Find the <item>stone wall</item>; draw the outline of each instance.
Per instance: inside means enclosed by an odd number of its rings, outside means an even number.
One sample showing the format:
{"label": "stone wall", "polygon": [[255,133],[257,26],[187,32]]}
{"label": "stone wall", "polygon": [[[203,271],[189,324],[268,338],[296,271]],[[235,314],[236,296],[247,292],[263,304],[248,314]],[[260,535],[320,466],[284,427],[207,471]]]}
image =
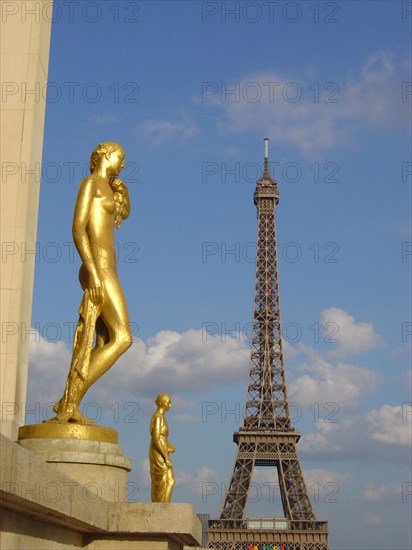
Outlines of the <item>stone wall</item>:
{"label": "stone wall", "polygon": [[31,0],[2,2],[1,43],[1,67],[2,89],[1,114],[1,224],[2,257],[1,272],[1,339],[0,394],[2,416],[0,426],[0,431],[12,439],[16,438],[18,428],[24,421],[28,364],[28,335],[26,331],[30,331],[35,258],[34,252],[36,239],[45,111],[45,96],[43,92],[47,83],[51,24],[50,18],[41,9],[42,2]]}

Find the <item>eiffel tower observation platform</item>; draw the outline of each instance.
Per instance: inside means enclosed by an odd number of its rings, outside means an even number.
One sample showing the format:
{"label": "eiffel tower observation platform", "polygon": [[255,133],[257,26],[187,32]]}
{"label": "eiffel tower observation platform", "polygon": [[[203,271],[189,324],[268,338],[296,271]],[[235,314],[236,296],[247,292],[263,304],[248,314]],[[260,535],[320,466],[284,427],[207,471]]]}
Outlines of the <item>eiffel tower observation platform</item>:
{"label": "eiffel tower observation platform", "polygon": [[[278,183],[270,176],[268,156],[268,138],[265,138],[264,174],[257,182],[253,199],[258,212],[258,233],[257,237],[254,305],[248,386],[242,427],[234,433],[233,440],[237,446],[237,453],[219,519],[209,520],[208,529],[208,547],[217,550],[298,550],[329,550],[327,521],[317,521],[305,482],[297,450],[300,435],[292,426],[287,390],[282,343],[276,235],[276,208],[279,202]],[[265,518],[245,518],[248,498],[255,466],[276,469],[284,518],[269,517]]]}

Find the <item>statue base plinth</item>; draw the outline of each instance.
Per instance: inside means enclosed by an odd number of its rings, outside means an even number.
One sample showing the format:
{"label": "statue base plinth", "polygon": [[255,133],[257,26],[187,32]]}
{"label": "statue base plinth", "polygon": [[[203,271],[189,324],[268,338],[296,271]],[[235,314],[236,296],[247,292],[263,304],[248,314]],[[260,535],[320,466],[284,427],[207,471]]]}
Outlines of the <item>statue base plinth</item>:
{"label": "statue base plinth", "polygon": [[131,469],[131,460],[124,457],[122,447],[117,444],[118,438],[117,432],[110,428],[71,423],[64,424],[54,423],[23,426],[19,430],[18,444],[47,462],[55,464],[58,470],[71,478],[81,486],[80,490],[85,492],[84,496],[91,502],[100,498],[112,502],[126,502],[128,473]]}
{"label": "statue base plinth", "polygon": [[18,435],[19,442],[26,439],[43,438],[87,440],[118,444],[118,434],[116,430],[110,428],[87,424],[71,423],[45,422],[43,423],[23,426],[19,428]]}

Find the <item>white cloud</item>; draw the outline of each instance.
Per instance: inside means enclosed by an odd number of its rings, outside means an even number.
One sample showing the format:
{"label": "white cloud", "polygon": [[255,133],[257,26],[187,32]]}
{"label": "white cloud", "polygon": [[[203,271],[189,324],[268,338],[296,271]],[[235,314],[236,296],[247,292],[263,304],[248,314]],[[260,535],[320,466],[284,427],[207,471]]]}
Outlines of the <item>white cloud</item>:
{"label": "white cloud", "polygon": [[182,471],[179,471],[175,472],[175,486],[178,487],[182,487],[190,485],[193,481],[193,477],[189,474]]}
{"label": "white cloud", "polygon": [[[146,342],[140,341],[134,344],[110,371],[92,389],[94,399],[114,399],[117,395],[129,396],[152,408],[155,396],[160,392],[170,393],[173,397],[173,408],[181,411],[184,415],[186,409],[194,405],[194,401],[183,400],[179,394],[185,391],[201,391],[233,382],[243,376],[246,382],[249,352],[245,343],[237,342],[229,335],[223,343],[220,337],[208,335],[206,341],[204,331],[191,329],[181,334],[173,331],[162,331]],[[57,401],[63,391],[70,365],[70,353],[63,342],[53,343],[47,342],[37,334],[33,338],[30,349],[29,392],[30,399],[46,403],[52,400]]]}
{"label": "white cloud", "polygon": [[30,334],[30,358],[36,365],[37,371],[40,373],[47,373],[48,376],[53,375],[56,366],[58,367],[63,363],[70,361],[70,353],[63,341],[54,342],[50,342],[46,340],[36,331],[33,328]]}
{"label": "white cloud", "polygon": [[[194,405],[195,401],[182,400],[181,393],[186,391],[199,392],[244,379],[246,384],[249,358],[248,342],[238,342],[229,336],[223,342],[219,336],[207,335],[201,330],[190,329],[182,333],[171,331],[161,331],[147,341],[138,341],[91,390],[96,398],[113,398],[115,393],[132,396],[151,406],[153,398],[160,392],[170,392],[173,396],[173,408],[181,415],[192,415],[186,410]],[[303,406],[319,403],[334,402],[346,410],[358,408],[360,394],[375,387],[379,379],[373,371],[354,365],[340,362],[335,366],[308,347],[301,344],[297,350],[285,344],[285,352],[291,360],[300,354],[306,356],[306,361],[298,368],[303,374],[291,381],[289,389],[291,399]],[[30,396],[47,403],[51,398],[57,400],[63,390],[70,364],[70,352],[63,342],[49,343],[37,333],[32,337],[30,352]],[[340,308],[330,308],[322,312],[323,323],[334,322],[339,324],[339,341],[337,355],[368,350],[380,340],[370,323],[355,323],[354,318]],[[180,420],[195,420],[188,416]]]}
{"label": "white cloud", "polygon": [[362,395],[376,387],[380,380],[378,375],[370,369],[347,363],[339,362],[335,365],[324,359],[311,349],[306,347],[305,351],[307,360],[298,367],[298,371],[306,373],[291,380],[289,384],[289,390],[290,400],[302,407],[308,409],[318,402],[322,412],[322,418],[328,417],[330,423],[338,422],[342,412],[353,412],[360,407]]}
{"label": "white cloud", "polygon": [[[206,83],[202,102],[222,108],[224,112],[220,125],[221,132],[244,134],[252,132],[260,132],[265,127],[270,137],[279,142],[287,141],[298,147],[306,154],[311,154],[334,147],[340,142],[354,141],[354,137],[362,126],[386,132],[390,129],[406,128],[408,119],[408,105],[400,101],[400,82],[408,79],[408,68],[406,64],[396,63],[385,51],[379,51],[370,56],[364,63],[357,75],[349,75],[335,82],[320,82],[312,73],[305,83],[292,76],[278,74],[273,72],[255,73],[245,75],[236,82],[218,83]],[[236,94],[227,94],[227,90],[236,90]]]}
{"label": "white cloud", "polygon": [[[374,332],[373,323],[357,322],[350,314],[339,308],[333,307],[321,311],[322,326],[333,323],[340,329],[335,335],[339,340],[334,351],[321,354],[301,342],[289,357],[295,364],[288,375],[289,401],[296,404],[297,411],[292,407],[291,411],[297,420],[293,423],[301,420],[300,415],[314,422],[314,429],[303,437],[299,444],[299,449],[307,456],[313,459],[324,459],[331,457],[365,459],[372,456],[376,460],[393,460],[395,456],[402,461],[409,459],[405,447],[410,444],[412,415],[408,415],[409,410],[389,405],[376,406],[366,414],[362,412],[362,405],[365,401],[364,396],[379,386],[382,382],[381,375],[374,370],[342,360],[342,357],[352,354],[366,352],[382,343],[382,338]],[[329,327],[326,332],[331,333]]]}
{"label": "white cloud", "polygon": [[196,475],[192,483],[192,490],[198,494],[204,494],[204,483],[217,483],[218,479],[218,474],[216,470],[212,468],[207,467],[203,467],[197,470]]}
{"label": "white cloud", "polygon": [[381,501],[391,497],[395,497],[401,495],[402,491],[402,483],[382,484],[378,485],[375,481],[370,481],[364,485],[363,492],[363,496],[366,501],[373,502]]}
{"label": "white cloud", "polygon": [[383,343],[382,337],[374,332],[373,323],[362,322],[356,323],[354,317],[340,308],[332,307],[322,311],[321,314],[322,325],[326,334],[333,334],[333,339],[336,340],[336,350],[329,354],[335,356],[342,358],[348,355],[365,352]]}
{"label": "white cloud", "polygon": [[[327,359],[311,348],[301,343],[296,350],[284,348],[292,362],[302,357],[302,362],[289,371],[289,400],[296,403],[313,418],[311,406],[319,403],[319,418],[315,419],[314,430],[302,438],[298,448],[310,458],[338,456],[343,459],[373,456],[378,460],[386,460],[393,452],[402,460],[406,456],[405,447],[410,444],[410,417],[402,418],[401,406],[384,405],[365,414],[359,412],[363,395],[375,388],[380,382],[380,376],[372,370],[331,357]],[[219,336],[205,336],[203,331],[191,329],[182,333],[163,330],[147,341],[138,341],[90,391],[90,397],[104,406],[105,401],[132,401],[139,404],[139,414],[148,415],[154,411],[154,397],[160,392],[169,392],[173,397],[172,416],[183,422],[197,422],[198,416],[190,412],[201,400],[202,392],[243,380],[246,385],[249,357],[248,344],[228,337],[224,343]],[[29,398],[42,404],[56,401],[63,391],[70,363],[70,353],[63,342],[51,343],[34,334],[31,340]],[[370,323],[358,323],[346,312],[338,308],[330,308],[322,312],[322,322],[338,321],[342,327],[340,355],[370,350],[379,340]],[[190,400],[185,398],[185,392],[191,392]],[[189,479],[182,476],[179,483]]]}
{"label": "white cloud", "polygon": [[335,424],[326,423],[321,421],[314,425],[314,430],[303,437],[299,443],[299,448],[308,458],[322,460],[333,457],[343,460],[352,458],[371,461],[387,461],[391,463],[395,460],[402,464],[410,460],[411,438],[411,416],[407,415],[402,422],[402,410],[400,406],[396,407],[384,403],[379,409],[373,409],[365,415],[359,413],[351,415],[347,414],[339,417],[339,422]]}
{"label": "white cloud", "polygon": [[[42,407],[47,403],[56,402],[63,392],[71,359],[71,353],[67,348],[63,341],[53,342],[46,341],[37,331],[32,330],[30,337],[29,352],[28,390],[28,400],[29,408],[34,408],[29,404],[34,403],[40,403]],[[39,418],[36,422],[43,420]]]}
{"label": "white cloud", "polygon": [[[396,77],[401,66],[397,67],[391,56],[381,50],[371,55],[364,63],[358,80],[351,78],[348,82],[345,92],[344,98],[346,105],[343,113],[348,117],[367,121],[373,126],[377,128],[387,125],[392,127],[402,123],[402,110],[398,108],[401,90]],[[392,101],[396,105],[391,105]]]}
{"label": "white cloud", "polygon": [[142,136],[146,140],[155,145],[159,145],[172,139],[180,138],[187,139],[192,137],[198,133],[198,129],[195,123],[187,118],[182,119],[184,120],[175,121],[156,119],[150,119],[143,121],[136,127],[135,132],[138,136]]}
{"label": "white cloud", "polygon": [[179,392],[187,390],[201,391],[215,386],[232,382],[242,373],[246,373],[249,353],[247,347],[242,343],[236,342],[234,338],[228,337],[224,343],[218,336],[208,336],[206,341],[203,331],[191,329],[181,334],[171,331],[162,331],[145,343],[141,341],[134,345],[128,353],[122,358],[127,367],[122,366],[120,376],[125,375],[124,386],[136,385],[133,391],[147,395],[148,390],[161,391],[172,392]]}
{"label": "white cloud", "polygon": [[150,462],[148,458],[147,458],[138,464],[137,469],[137,477],[139,484],[142,488],[146,488],[151,487],[150,470]]}
{"label": "white cloud", "polygon": [[306,352],[307,348],[307,346],[301,342],[298,343],[298,345],[293,345],[283,338],[282,341],[282,347],[284,356],[287,362],[288,361],[294,359],[300,354]]}
{"label": "white cloud", "polygon": [[[406,343],[395,347],[389,352],[389,358],[394,361],[396,361],[400,359],[405,356],[411,357],[411,345],[410,343]],[[411,377],[412,371],[412,370],[409,371],[409,380],[406,374],[406,379],[409,386],[411,384],[412,376]]]}
{"label": "white cloud", "polygon": [[[353,440],[359,438],[357,422],[353,419],[344,421],[341,419],[339,423],[333,424],[322,422],[317,423],[313,432],[306,434],[299,443],[299,450],[312,457],[338,456],[345,459],[349,451],[353,451]],[[355,447],[356,451],[359,448]]]}
{"label": "white cloud", "polygon": [[338,486],[338,487],[352,484],[353,480],[352,474],[345,472],[341,472],[333,471],[325,469],[311,469],[309,470],[305,470],[304,473],[305,480],[307,485],[310,486],[317,484],[323,488],[328,484],[332,483]]}
{"label": "white cloud", "polygon": [[376,514],[371,512],[366,512],[364,515],[364,522],[368,525],[380,525],[382,522],[381,518]]}
{"label": "white cloud", "polygon": [[[204,466],[197,470],[195,476],[187,472],[179,471],[175,472],[176,487],[183,487],[187,488],[196,494],[203,495],[207,484],[210,488],[211,483],[214,487],[217,483],[218,475],[215,469]],[[150,484],[150,465],[147,460],[147,464],[149,479]]]}
{"label": "white cloud", "polygon": [[110,124],[121,121],[121,118],[115,115],[111,114],[93,114],[93,115],[89,117],[89,120],[99,125]]}
{"label": "white cloud", "polygon": [[411,415],[406,415],[401,406],[393,406],[386,404],[379,409],[370,411],[366,417],[366,424],[369,432],[372,439],[389,445],[404,446],[410,446],[412,440],[411,419]]}
{"label": "white cloud", "polygon": [[195,406],[197,402],[192,399],[187,399],[179,395],[174,395],[172,401],[172,407],[173,411],[179,410],[186,410]]}

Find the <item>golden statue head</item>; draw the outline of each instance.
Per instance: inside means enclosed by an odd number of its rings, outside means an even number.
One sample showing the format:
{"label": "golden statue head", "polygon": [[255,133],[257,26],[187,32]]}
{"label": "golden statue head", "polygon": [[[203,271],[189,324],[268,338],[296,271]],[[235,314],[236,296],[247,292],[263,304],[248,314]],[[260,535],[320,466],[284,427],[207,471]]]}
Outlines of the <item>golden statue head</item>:
{"label": "golden statue head", "polygon": [[91,155],[90,160],[90,172],[93,173],[96,168],[101,162],[105,158],[112,163],[117,173],[124,167],[125,152],[121,145],[115,142],[102,142],[94,149]]}
{"label": "golden statue head", "polygon": [[156,397],[155,402],[158,407],[166,408],[167,410],[170,408],[172,400],[169,394],[165,393],[161,393]]}
{"label": "golden statue head", "polygon": [[115,142],[101,142],[93,151],[90,158],[90,169],[91,175],[104,161],[106,164],[106,172],[109,176],[109,184],[112,189],[116,206],[115,227],[120,228],[121,222],[129,216],[130,210],[130,205],[129,198],[125,183],[117,177],[120,171],[124,168],[125,152],[121,145]]}

